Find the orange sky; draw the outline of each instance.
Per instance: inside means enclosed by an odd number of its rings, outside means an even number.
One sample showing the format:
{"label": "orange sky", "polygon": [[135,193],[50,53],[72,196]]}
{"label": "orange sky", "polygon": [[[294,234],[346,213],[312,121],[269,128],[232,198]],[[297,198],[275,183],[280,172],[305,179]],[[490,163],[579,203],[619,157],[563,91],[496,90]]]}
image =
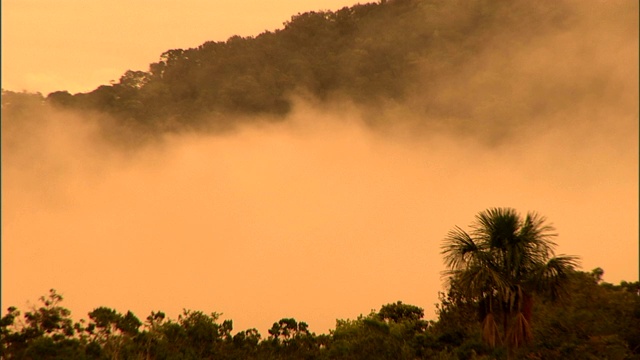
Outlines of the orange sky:
{"label": "orange sky", "polygon": [[136,0],[88,1],[74,0],[2,0],[2,87],[14,91],[24,90],[46,94],[58,90],[67,90],[72,93],[89,91],[112,80],[117,80],[127,70],[147,70],[150,63],[157,61],[163,52],[170,49],[195,47],[207,41],[225,41],[232,35],[254,36],[267,30],[273,31],[278,28],[295,13],[315,10],[335,10],[358,3],[350,0],[280,0],[271,2],[254,0]]}
{"label": "orange sky", "polygon": [[[363,126],[367,111],[342,104],[319,108],[298,100],[288,123],[264,128],[248,128],[227,136],[177,136],[136,153],[121,152],[95,139],[92,128],[78,119],[87,115],[52,112],[36,128],[3,133],[2,172],[2,308],[13,305],[23,308],[53,287],[65,296],[65,303],[78,319],[99,305],[134,311],[142,320],[153,310],[162,310],[175,318],[182,308],[222,313],[235,321],[235,330],[257,327],[264,337],[272,323],[286,316],[308,322],[312,331],[325,332],[335,325],[335,318],[352,318],[397,300],[423,307],[432,320],[438,292],[442,290],[440,243],[454,225],[466,227],[477,212],[493,206],[509,206],[523,212],[534,209],[549,219],[560,233],[558,252],[582,256],[582,269],[605,268],[605,281],[638,280],[638,69],[637,40],[614,33],[601,42],[586,39],[580,53],[564,46],[564,33],[547,49],[514,49],[514,60],[522,64],[521,77],[554,63],[556,54],[579,65],[597,64],[612,86],[601,91],[595,103],[583,102],[547,121],[559,125],[496,148],[445,133],[427,137],[404,132],[378,133]],[[56,90],[86,91],[119,78],[127,69],[144,70],[167,49],[194,47],[208,40],[224,40],[232,35],[255,35],[267,29],[273,30],[299,11],[340,8],[350,1],[279,1],[275,4],[259,1],[80,1],[16,0],[2,2],[2,87],[46,93]],[[480,94],[495,66],[489,57],[464,71],[480,69],[478,78],[463,72],[443,85],[440,97],[459,97],[456,87],[465,85]],[[569,82],[593,70],[560,63],[551,78]],[[505,98],[521,100],[530,96],[517,78]],[[591,24],[592,32],[580,32],[581,36],[594,36],[601,27]],[[396,107],[385,116],[408,117]],[[566,121],[567,113],[588,121]],[[21,139],[7,146],[6,138]]]}

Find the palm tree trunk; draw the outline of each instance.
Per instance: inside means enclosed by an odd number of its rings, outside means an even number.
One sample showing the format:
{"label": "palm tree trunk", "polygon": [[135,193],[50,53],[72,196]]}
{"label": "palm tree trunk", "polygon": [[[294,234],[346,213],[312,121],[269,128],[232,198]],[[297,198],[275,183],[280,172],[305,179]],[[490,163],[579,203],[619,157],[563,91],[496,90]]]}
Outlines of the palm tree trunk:
{"label": "palm tree trunk", "polygon": [[523,295],[522,312],[529,325],[531,326],[532,322],[532,318],[533,306],[534,302],[533,295],[526,292],[524,292]]}
{"label": "palm tree trunk", "polygon": [[515,355],[513,349],[513,348],[510,343],[507,335],[509,331],[509,304],[505,302],[504,301],[502,305],[503,309],[503,328],[504,344],[506,345],[507,349],[507,358],[508,360],[515,359]]}
{"label": "palm tree trunk", "polygon": [[506,341],[506,337],[508,332],[508,317],[509,313],[508,304],[504,302],[502,303],[503,317],[502,315],[503,321],[503,335]]}

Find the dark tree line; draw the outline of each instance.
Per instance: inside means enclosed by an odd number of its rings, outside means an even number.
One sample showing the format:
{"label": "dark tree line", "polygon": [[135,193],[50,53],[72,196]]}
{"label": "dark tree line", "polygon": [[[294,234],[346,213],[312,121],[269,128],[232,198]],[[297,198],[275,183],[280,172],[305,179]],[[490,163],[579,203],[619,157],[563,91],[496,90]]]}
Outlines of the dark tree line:
{"label": "dark tree line", "polygon": [[615,285],[604,282],[602,269],[585,272],[574,270],[577,257],[554,254],[554,228],[536,213],[529,213],[523,218],[512,208],[493,208],[479,213],[469,232],[457,226],[444,238],[443,247],[448,279],[446,293],[440,293],[436,321],[425,320],[423,308],[399,302],[384,305],[377,311],[351,319],[336,320],[336,327],[327,334],[314,334],[306,322],[287,317],[275,322],[264,338],[255,328],[234,332],[232,320],[219,321],[220,314],[186,310],[175,319],[170,319],[161,311],[153,312],[142,321],[130,311],[123,313],[101,306],[88,313],[88,320],[73,320],[70,311],[61,305],[63,297],[53,289],[39,300],[41,304],[23,313],[12,306],[0,320],[0,358],[7,359],[373,359],[640,359],[640,282],[625,282]]}
{"label": "dark tree line", "polygon": [[[427,321],[421,308],[400,302],[383,305],[379,311],[360,316],[356,319],[337,320],[335,328],[327,334],[314,334],[306,322],[287,317],[275,322],[264,337],[257,329],[234,331],[232,320],[219,321],[220,314],[186,310],[176,319],[167,318],[162,311],[153,312],[143,320],[130,312],[122,313],[107,307],[99,307],[90,312],[87,320],[73,321],[70,311],[62,306],[63,297],[54,290],[40,298],[40,305],[23,313],[11,306],[0,320],[0,354],[3,359],[469,359],[501,359],[507,357],[506,348],[493,348],[483,340],[478,301],[465,295],[458,285],[452,285],[446,293],[441,293],[437,321]],[[601,280],[601,268],[591,272],[571,271],[567,291],[572,295],[559,304],[544,300],[535,303],[531,341],[517,349],[518,359],[640,359],[640,299],[637,282],[612,285]]]}
{"label": "dark tree line", "polygon": [[219,321],[220,314],[186,310],[175,319],[170,319],[161,311],[153,312],[142,321],[133,312],[120,313],[108,307],[99,307],[88,313],[88,320],[73,321],[69,310],[60,305],[63,297],[53,289],[40,299],[40,307],[34,306],[24,313],[11,306],[0,320],[0,358],[5,359],[405,359],[493,359],[516,358],[541,359],[640,359],[640,282],[613,285],[602,281],[603,270],[598,268],[589,273],[575,270],[576,257],[554,254],[554,229],[544,218],[531,212],[523,218],[512,208],[494,208],[479,213],[469,232],[457,226],[444,238],[443,253],[448,269],[447,293],[440,293],[436,321],[425,320],[423,308],[399,302],[382,305],[380,310],[352,319],[337,320],[335,328],[327,334],[314,334],[306,322],[287,317],[275,322],[264,338],[256,328],[234,332],[232,320]]}
{"label": "dark tree line", "polygon": [[88,320],[73,321],[69,310],[61,306],[62,296],[53,289],[40,299],[40,304],[23,313],[12,306],[0,320],[0,358],[5,359],[361,359],[498,359],[512,358],[533,359],[640,359],[640,282],[625,282],[615,285],[604,282],[602,269],[585,272],[574,270],[576,257],[553,254],[553,229],[544,218],[530,212],[523,218],[512,208],[497,208],[479,212],[469,232],[457,226],[446,236],[443,244],[448,280],[446,293],[440,293],[436,321],[425,320],[423,308],[399,302],[384,305],[377,311],[351,319],[336,320],[336,327],[327,334],[314,334],[307,323],[293,318],[283,318],[273,324],[264,338],[256,328],[234,332],[232,320],[219,321],[220,314],[186,310],[175,319],[170,319],[161,311],[153,312],[142,321],[133,312],[120,313],[108,307],[99,307],[88,313]]}

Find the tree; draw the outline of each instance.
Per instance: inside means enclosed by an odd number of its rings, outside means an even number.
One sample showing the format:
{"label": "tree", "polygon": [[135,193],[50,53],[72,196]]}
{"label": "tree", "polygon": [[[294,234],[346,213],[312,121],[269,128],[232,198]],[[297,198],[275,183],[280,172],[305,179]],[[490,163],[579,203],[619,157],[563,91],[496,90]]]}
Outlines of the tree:
{"label": "tree", "polygon": [[[400,301],[396,303],[387,304],[382,306],[378,314],[381,319],[389,321],[396,323],[407,321],[417,322],[421,320],[424,316],[424,310],[414,305],[404,304]],[[426,328],[426,323],[424,325]]]}
{"label": "tree", "polygon": [[429,325],[428,321],[423,320],[424,310],[419,307],[399,302],[383,305],[379,312],[372,312],[366,316],[361,315],[355,320],[337,320],[335,330],[331,331],[331,339],[327,347],[329,359],[406,359],[432,358],[436,355],[432,349],[433,341],[427,332]]}
{"label": "tree", "polygon": [[572,279],[570,286],[571,298],[560,306],[542,302],[536,302],[536,318],[535,339],[529,351],[533,358],[544,359],[640,359],[640,297],[637,292],[640,282],[631,283],[622,281],[619,285],[608,284],[602,280],[604,272],[601,267],[588,272],[576,272],[571,275]]}
{"label": "tree", "polygon": [[[471,226],[472,230],[469,234],[457,226],[447,234],[442,247],[448,269],[445,273],[449,278],[450,283],[454,283],[470,298],[478,302],[483,338],[491,347],[507,344],[511,355],[515,349],[532,340],[532,331],[531,324],[534,293],[557,299],[564,295],[568,285],[569,275],[577,264],[577,257],[564,255],[555,256],[554,251],[555,244],[552,240],[556,235],[552,226],[547,224],[545,218],[531,212],[523,219],[513,208],[492,208],[479,213]],[[502,320],[502,334],[499,329],[496,320]]]}
{"label": "tree", "polygon": [[270,336],[261,343],[261,348],[262,354],[268,358],[287,359],[291,358],[300,359],[317,359],[322,351],[321,344],[316,337],[315,333],[310,332],[308,324],[302,321],[298,322],[293,318],[282,318],[280,321],[273,323],[272,328],[268,330]]}
{"label": "tree", "polygon": [[[92,321],[87,328],[87,332],[91,334],[93,342],[101,345],[103,351],[112,358],[117,358],[121,355],[126,358],[126,346],[135,336],[139,334],[139,328],[142,324],[138,318],[129,310],[125,316],[112,309],[107,307],[99,307],[87,314]],[[93,333],[96,328],[97,332]]]}
{"label": "tree", "polygon": [[64,297],[51,288],[47,296],[40,296],[39,301],[43,304],[39,307],[33,306],[30,311],[25,312],[22,321],[18,321],[20,313],[16,307],[7,308],[7,314],[0,319],[0,359],[84,359],[83,339],[76,337],[75,330],[81,326],[77,323],[73,324],[70,311],[60,305]]}

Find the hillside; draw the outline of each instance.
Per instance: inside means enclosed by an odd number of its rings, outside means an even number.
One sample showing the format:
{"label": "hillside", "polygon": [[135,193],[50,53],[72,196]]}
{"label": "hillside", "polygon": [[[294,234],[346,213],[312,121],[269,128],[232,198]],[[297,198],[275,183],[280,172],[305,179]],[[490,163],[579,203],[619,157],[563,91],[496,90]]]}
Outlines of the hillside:
{"label": "hillside", "polygon": [[[512,76],[518,64],[511,62],[509,51],[518,51],[519,44],[528,44],[569,27],[576,12],[563,2],[517,2],[480,0],[448,2],[429,0],[394,0],[346,7],[337,11],[318,11],[295,15],[280,29],[245,38],[234,36],[223,42],[210,41],[192,49],[171,49],[162,54],[158,62],[150,64],[148,71],[127,71],[117,82],[99,87],[88,93],[71,94],[63,90],[47,95],[48,102],[70,108],[95,110],[113,115],[123,123],[161,131],[186,127],[223,129],[234,125],[240,115],[266,114],[280,119],[291,110],[294,97],[310,98],[321,102],[336,101],[352,102],[369,107],[401,102],[413,111],[431,118],[464,118],[474,121],[498,121],[507,115],[492,111],[491,120],[467,101],[454,100],[457,96],[441,96],[452,91],[448,84],[483,65],[487,52],[507,56],[497,69],[481,69],[499,72],[477,84],[475,91],[485,91],[484,86],[503,88],[512,86],[499,79],[503,76]],[[539,112],[531,101],[518,99],[525,112]],[[562,91],[579,96],[581,91],[578,84]],[[494,98],[503,91],[497,89],[489,97]]]}

